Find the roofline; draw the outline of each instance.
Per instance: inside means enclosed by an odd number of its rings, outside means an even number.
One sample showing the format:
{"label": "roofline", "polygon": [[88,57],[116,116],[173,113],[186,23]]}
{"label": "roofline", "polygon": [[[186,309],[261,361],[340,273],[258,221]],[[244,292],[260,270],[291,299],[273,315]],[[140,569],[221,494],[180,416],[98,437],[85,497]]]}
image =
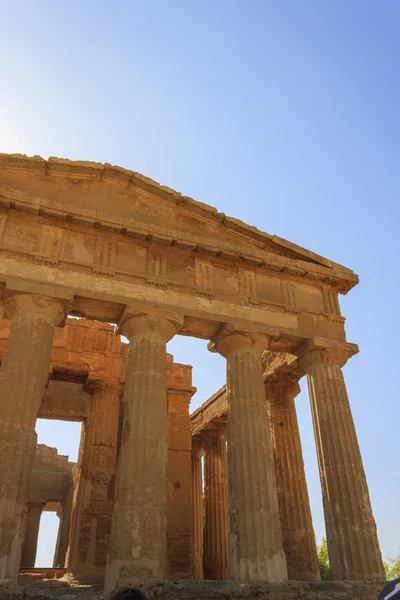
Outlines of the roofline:
{"label": "roofline", "polygon": [[14,154],[0,153],[0,169],[29,171],[46,176],[61,176],[84,180],[97,180],[107,183],[116,184],[127,189],[131,187],[138,187],[162,199],[182,207],[208,220],[212,220],[227,229],[235,232],[253,240],[260,249],[268,252],[268,247],[274,254],[278,252],[283,257],[332,270],[335,277],[341,280],[344,284],[341,290],[344,294],[358,283],[358,277],[352,270],[275,235],[271,235],[232,217],[227,216],[211,206],[188,197],[139,173],[106,163],[64,159],[55,157],[50,157],[46,160],[37,155],[30,157],[20,154]]}

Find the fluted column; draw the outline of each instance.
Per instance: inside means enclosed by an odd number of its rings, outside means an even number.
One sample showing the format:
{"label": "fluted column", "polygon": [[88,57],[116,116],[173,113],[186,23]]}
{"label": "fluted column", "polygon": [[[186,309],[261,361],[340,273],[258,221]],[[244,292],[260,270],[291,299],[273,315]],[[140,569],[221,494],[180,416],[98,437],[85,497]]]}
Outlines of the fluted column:
{"label": "fluted column", "polygon": [[179,319],[173,317],[160,317],[156,315],[142,315],[126,314],[121,328],[122,333],[128,337],[130,344],[127,372],[124,394],[124,411],[122,440],[117,469],[113,518],[105,585],[105,595],[117,588],[151,579],[163,579],[166,573],[167,545],[167,462],[168,444],[166,360],[166,343],[173,337],[180,325]]}
{"label": "fluted column", "polygon": [[267,337],[260,335],[242,333],[229,326],[224,326],[213,340],[216,350],[227,358],[228,436],[228,494],[230,521],[229,552],[229,578],[236,580],[255,580],[282,581],[287,579],[286,561],[283,549],[273,452],[260,358],[261,352],[267,348]]}
{"label": "fluted column", "polygon": [[345,364],[348,356],[346,348],[320,348],[312,347],[301,357],[300,363],[307,372],[323,499],[329,557],[332,579],[339,580],[374,580],[384,579],[384,572],[363,464],[341,367]]}
{"label": "fluted column", "polygon": [[72,519],[70,551],[68,552],[67,569],[80,580],[91,581],[103,580],[107,561],[107,553],[109,542],[113,509],[113,499],[112,492],[116,475],[119,415],[121,390],[117,383],[105,380],[88,383],[87,388],[93,398],[84,427],[83,450],[80,454],[77,468],[80,473],[76,491]]}
{"label": "fluted column", "polygon": [[202,474],[202,468],[201,459],[203,452],[203,441],[196,439],[192,439],[192,494],[193,516],[193,575],[196,580],[201,580],[204,578],[203,567],[203,497]]}
{"label": "fluted column", "polygon": [[59,302],[47,297],[24,294],[11,296],[6,303],[6,313],[11,319],[11,329],[0,372],[0,561],[0,580],[16,580],[20,560],[21,542],[21,523],[26,504],[26,497],[28,481],[32,467],[32,461],[36,444],[35,423],[48,376],[54,327],[60,323],[64,317],[64,306]]}
{"label": "fluted column", "polygon": [[28,503],[27,508],[27,513],[26,518],[27,520],[25,528],[21,554],[21,567],[28,568],[33,568],[35,565],[37,551],[37,547],[40,523],[42,512],[45,505],[44,503]]}
{"label": "fluted column", "polygon": [[294,399],[300,391],[297,379],[287,375],[278,376],[274,375],[265,383],[265,389],[270,418],[272,438],[275,455],[275,460],[278,495],[283,541],[283,546],[287,560],[288,578],[292,580],[316,580],[320,579],[316,548],[315,537],[313,527],[298,424]]}
{"label": "fluted column", "polygon": [[59,524],[57,532],[57,537],[54,555],[53,558],[53,568],[57,568],[59,565],[58,557],[59,555],[60,539],[61,535],[62,517],[62,508],[61,505],[59,509],[56,513],[59,520]]}
{"label": "fluted column", "polygon": [[74,488],[73,487],[73,478],[71,472],[70,484],[64,498],[61,509],[58,515],[60,519],[59,530],[53,564],[54,567],[64,568],[66,563],[66,557],[69,545],[69,538],[71,522],[72,505]]}
{"label": "fluted column", "polygon": [[220,429],[203,431],[201,435],[204,439],[205,453],[205,514],[204,537],[204,579],[221,580],[228,578],[228,538],[229,528],[228,515],[227,474],[227,457],[225,432]]}

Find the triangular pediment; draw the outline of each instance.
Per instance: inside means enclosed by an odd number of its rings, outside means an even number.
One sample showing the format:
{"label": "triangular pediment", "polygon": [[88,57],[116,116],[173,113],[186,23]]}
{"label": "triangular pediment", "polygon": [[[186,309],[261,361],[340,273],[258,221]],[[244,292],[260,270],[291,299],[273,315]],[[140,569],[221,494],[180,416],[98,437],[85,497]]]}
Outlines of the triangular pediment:
{"label": "triangular pediment", "polygon": [[133,234],[148,239],[159,240],[169,245],[179,244],[190,247],[197,252],[227,257],[258,265],[270,265],[278,271],[299,269],[303,272],[315,273],[341,281],[341,291],[346,291],[357,283],[357,277],[352,271],[277,236],[265,233],[238,220],[228,217],[211,206],[198,202],[137,173],[106,164],[51,158],[46,161],[40,157],[0,154],[0,200],[3,205],[8,204],[49,216],[54,215],[71,221],[84,222],[96,228],[102,228],[125,234]]}

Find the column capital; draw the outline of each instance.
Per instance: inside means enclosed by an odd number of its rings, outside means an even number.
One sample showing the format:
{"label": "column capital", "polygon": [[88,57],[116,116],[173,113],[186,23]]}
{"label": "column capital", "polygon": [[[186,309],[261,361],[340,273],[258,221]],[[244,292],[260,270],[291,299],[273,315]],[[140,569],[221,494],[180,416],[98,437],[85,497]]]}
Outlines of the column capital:
{"label": "column capital", "polygon": [[266,395],[270,402],[277,398],[290,398],[294,399],[300,392],[300,388],[297,377],[290,374],[285,374],[274,374],[264,379],[264,384]]}
{"label": "column capital", "polygon": [[139,312],[127,306],[124,311],[119,326],[119,332],[130,340],[136,336],[154,335],[158,337],[165,343],[171,340],[183,325],[183,317],[177,313],[164,313],[155,311],[143,312]]}
{"label": "column capital", "polygon": [[233,323],[226,323],[216,333],[208,344],[208,349],[212,352],[217,352],[226,358],[229,356],[238,352],[253,352],[261,357],[261,353],[268,347],[268,335],[254,331],[244,331]]}
{"label": "column capital", "polygon": [[43,509],[46,505],[46,503],[44,502],[27,502],[27,505],[28,509],[31,508],[38,508]]}
{"label": "column capital", "polygon": [[342,368],[350,357],[358,353],[358,346],[355,344],[344,342],[343,343],[323,338],[312,338],[301,346],[296,353],[298,357],[299,364],[307,374],[313,364],[318,363],[335,366]]}
{"label": "column capital", "polygon": [[122,396],[123,394],[123,385],[117,381],[112,381],[104,379],[91,378],[90,372],[88,378],[84,386],[84,391],[93,396],[94,394],[103,392],[118,393]]}
{"label": "column capital", "polygon": [[58,299],[50,297],[32,294],[16,293],[14,294],[10,293],[5,302],[5,315],[12,319],[17,315],[21,315],[34,318],[39,317],[48,322],[54,327],[60,325],[66,317],[66,308],[63,302]]}
{"label": "column capital", "polygon": [[227,428],[227,424],[220,422],[216,423],[210,422],[210,426],[204,428],[198,435],[205,444],[213,438],[220,438],[226,441]]}
{"label": "column capital", "polygon": [[204,452],[204,443],[203,439],[197,436],[192,438],[192,454],[194,455],[203,454]]}

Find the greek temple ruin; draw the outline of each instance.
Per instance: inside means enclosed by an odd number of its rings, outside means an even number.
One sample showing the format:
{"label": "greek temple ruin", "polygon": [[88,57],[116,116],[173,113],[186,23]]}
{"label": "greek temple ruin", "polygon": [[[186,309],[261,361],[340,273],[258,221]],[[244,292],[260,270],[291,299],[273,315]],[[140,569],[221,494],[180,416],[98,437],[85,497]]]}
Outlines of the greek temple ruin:
{"label": "greek temple ruin", "polygon": [[[353,271],[279,237],[262,232],[139,174],[107,164],[2,154],[0,158],[0,473],[0,582],[16,582],[20,567],[34,567],[41,511],[56,510],[60,520],[54,566],[63,567],[78,580],[103,582],[106,597],[122,586],[167,580],[229,580],[237,582],[319,581],[319,571],[295,403],[301,378],[307,379],[320,477],[331,574],[333,581],[381,581],[385,578],[369,494],[342,369],[359,348],[347,340],[338,298],[359,283]],[[208,349],[226,358],[226,384],[190,415],[189,406],[194,392],[191,366],[175,363],[165,346],[176,334],[208,340]],[[37,418],[82,422],[81,440],[77,464],[38,443],[35,428]]]}

